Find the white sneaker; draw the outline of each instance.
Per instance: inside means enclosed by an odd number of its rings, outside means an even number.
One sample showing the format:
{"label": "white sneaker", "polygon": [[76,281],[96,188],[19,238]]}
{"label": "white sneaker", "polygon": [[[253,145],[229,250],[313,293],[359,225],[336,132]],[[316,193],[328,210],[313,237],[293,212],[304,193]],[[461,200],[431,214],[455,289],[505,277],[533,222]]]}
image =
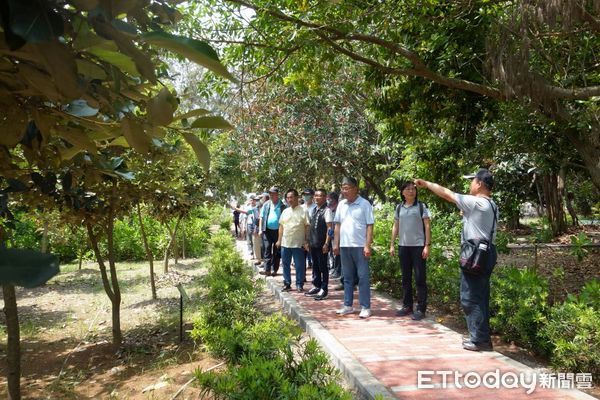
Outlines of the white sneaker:
{"label": "white sneaker", "polygon": [[359,317],[365,319],[365,318],[369,318],[371,315],[371,310],[368,308],[362,308],[360,314],[359,312]]}
{"label": "white sneaker", "polygon": [[342,308],[336,311],[336,314],[341,315],[345,315],[353,313],[355,311],[353,307],[344,305]]}
{"label": "white sneaker", "polygon": [[316,295],[315,297],[323,296],[325,292],[323,289],[320,289]]}

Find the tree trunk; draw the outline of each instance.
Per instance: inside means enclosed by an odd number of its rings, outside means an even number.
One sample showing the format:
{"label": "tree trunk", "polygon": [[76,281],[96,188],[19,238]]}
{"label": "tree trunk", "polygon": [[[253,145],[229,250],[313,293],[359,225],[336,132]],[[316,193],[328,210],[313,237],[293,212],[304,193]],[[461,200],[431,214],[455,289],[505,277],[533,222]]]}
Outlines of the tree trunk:
{"label": "tree trunk", "polygon": [[113,313],[113,345],[120,346],[122,338],[120,330],[120,318],[118,318],[118,307],[117,310],[117,316],[116,320],[117,324],[115,332],[115,304],[120,305],[120,295],[118,303],[116,302],[115,295],[111,287],[111,282],[108,277],[106,266],[98,245],[98,237],[94,233],[90,222],[86,220],[86,225],[91,245],[99,265],[104,289],[111,302]]}
{"label": "tree trunk", "polygon": [[8,400],[21,400],[20,383],[20,376],[21,372],[20,363],[20,333],[15,288],[13,285],[2,285],[4,304],[4,311],[6,319],[7,335],[7,359],[8,371],[7,375],[8,387]]}
{"label": "tree trunk", "polygon": [[185,221],[183,221],[182,224],[182,259],[185,260],[186,258],[186,236]]}
{"label": "tree trunk", "polygon": [[114,219],[115,195],[116,187],[113,185],[113,192],[111,197],[111,201],[109,209],[108,222],[106,226],[107,242],[108,257],[113,296],[111,300],[112,306],[112,322],[113,344],[116,346],[120,346],[122,342],[122,335],[120,325],[120,314],[121,294],[117,274],[114,250]]}
{"label": "tree trunk", "polygon": [[177,232],[179,224],[182,218],[182,216],[178,216],[175,225],[173,229],[172,230],[168,223],[169,222],[165,223],[165,227],[166,226],[170,236],[170,240],[167,246],[166,245],[164,260],[164,273],[168,273],[169,252],[175,239]]}
{"label": "tree trunk", "polygon": [[46,253],[48,248],[48,226],[49,224],[47,220],[44,220],[43,225],[43,230],[41,244],[41,251],[42,253]]}
{"label": "tree trunk", "polygon": [[81,270],[82,268],[82,264],[83,260],[84,250],[82,249],[81,248],[79,252],[78,265],[78,270]]}
{"label": "tree trunk", "polygon": [[598,121],[594,121],[588,135],[582,138],[576,129],[566,129],[566,135],[577,151],[581,156],[587,171],[589,172],[592,182],[599,191],[600,189],[600,124]]}
{"label": "tree trunk", "polygon": [[141,211],[139,203],[137,205],[137,212],[139,220],[140,226],[140,230],[150,269],[150,278],[152,298],[156,301],[157,297],[154,272],[153,255],[148,243],[143,222]]}
{"label": "tree trunk", "polygon": [[555,173],[542,175],[542,187],[546,204],[546,213],[553,233],[556,237],[566,231],[565,217],[563,208],[563,204],[560,187],[560,181],[558,177]]}

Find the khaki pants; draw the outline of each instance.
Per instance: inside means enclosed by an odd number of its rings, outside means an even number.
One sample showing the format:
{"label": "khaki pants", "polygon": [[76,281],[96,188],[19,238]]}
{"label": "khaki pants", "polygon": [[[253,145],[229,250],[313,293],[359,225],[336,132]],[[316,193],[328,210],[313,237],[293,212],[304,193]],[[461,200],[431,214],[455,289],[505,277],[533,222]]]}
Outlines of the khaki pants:
{"label": "khaki pants", "polygon": [[258,260],[262,260],[262,239],[259,233],[254,233],[252,234],[253,248],[254,258]]}

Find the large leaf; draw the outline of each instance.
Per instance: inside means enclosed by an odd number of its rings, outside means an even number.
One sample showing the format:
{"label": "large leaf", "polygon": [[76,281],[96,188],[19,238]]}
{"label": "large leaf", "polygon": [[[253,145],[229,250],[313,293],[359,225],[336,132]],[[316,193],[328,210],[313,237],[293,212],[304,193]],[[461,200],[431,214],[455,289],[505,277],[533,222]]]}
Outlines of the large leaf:
{"label": "large leaf", "polygon": [[158,95],[148,101],[147,104],[148,115],[151,122],[156,125],[165,126],[169,125],[173,120],[173,115],[176,103],[173,96],[167,88],[163,88],[158,94]]}
{"label": "large leaf", "polygon": [[59,148],[58,150],[61,160],[65,161],[71,159],[78,154],[82,152],[83,152],[83,150],[77,147],[74,146],[69,148],[63,147],[65,148]]}
{"label": "large leaf", "polygon": [[129,117],[125,117],[121,122],[122,131],[124,136],[131,147],[132,147],[138,152],[144,154],[149,153],[151,145],[151,141],[150,137],[146,135],[142,126],[134,119]]}
{"label": "large leaf", "polygon": [[197,136],[189,132],[184,132],[183,134],[184,138],[190,145],[194,151],[198,160],[208,174],[209,171],[210,163],[210,154],[207,147],[200,140]]}
{"label": "large leaf", "polygon": [[64,26],[62,17],[55,11],[50,6],[45,0],[8,0],[10,12],[10,27],[12,32],[28,42],[35,43],[44,42],[63,35],[64,31]]}
{"label": "large leaf", "polygon": [[227,71],[226,67],[222,65],[215,50],[205,42],[189,38],[174,35],[161,31],[155,31],[146,33],[142,35],[142,40],[153,45],[158,46],[171,51],[203,66],[217,74],[233,82],[237,82],[237,79]]}
{"label": "large leaf", "polygon": [[211,113],[209,112],[211,111],[204,109],[196,109],[187,112],[183,114],[175,116],[174,119],[176,120],[189,118],[193,117],[204,116]]}
{"label": "large leaf", "polygon": [[29,86],[37,92],[36,95],[45,97],[51,101],[60,102],[64,99],[49,75],[45,72],[41,71],[36,68],[25,63],[20,63],[18,66],[18,74],[27,82]]}
{"label": "large leaf", "polygon": [[132,76],[136,76],[136,77],[140,75],[137,69],[134,61],[129,57],[121,53],[106,48],[102,46],[88,48],[88,52],[109,63],[113,65]]}
{"label": "large leaf", "polygon": [[79,85],[77,75],[77,66],[73,52],[57,40],[35,45],[36,51],[41,54],[47,71],[49,72],[58,90],[69,100],[79,98],[83,92],[83,88]]}
{"label": "large leaf", "polygon": [[0,283],[31,288],[42,285],[59,272],[59,262],[57,257],[51,254],[37,252],[32,250],[12,249],[0,250]]}
{"label": "large leaf", "polygon": [[94,79],[103,80],[107,79],[107,74],[105,70],[99,65],[90,61],[82,59],[77,59],[76,61],[77,69],[78,73],[84,76],[89,79]]}
{"label": "large leaf", "polygon": [[233,126],[230,124],[223,118],[219,116],[211,116],[207,117],[202,117],[198,118],[192,123],[191,127],[194,128],[221,129],[233,129]]}
{"label": "large leaf", "polygon": [[21,107],[14,106],[5,111],[6,115],[0,116],[0,145],[4,145],[8,147],[13,147],[19,143],[24,136],[26,127],[28,122],[26,114]]}
{"label": "large leaf", "polygon": [[65,126],[56,127],[53,131],[53,133],[60,137],[64,139],[75,147],[79,149],[84,150],[92,154],[97,153],[97,149],[95,144],[86,134],[86,132],[81,129],[70,127]]}
{"label": "large leaf", "polygon": [[129,56],[134,60],[136,67],[140,74],[151,82],[156,83],[155,67],[149,56],[137,48],[129,37],[119,31],[110,24],[98,19],[93,19],[92,22],[94,28],[99,35],[110,38],[116,43],[120,51],[121,52]]}

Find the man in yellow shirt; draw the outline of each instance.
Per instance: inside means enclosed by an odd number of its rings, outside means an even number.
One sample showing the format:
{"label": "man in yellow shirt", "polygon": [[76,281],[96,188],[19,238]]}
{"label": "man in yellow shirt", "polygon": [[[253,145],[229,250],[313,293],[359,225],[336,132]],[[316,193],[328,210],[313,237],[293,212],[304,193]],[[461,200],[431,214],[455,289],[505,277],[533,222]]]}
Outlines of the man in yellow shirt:
{"label": "man in yellow shirt", "polygon": [[306,209],[299,205],[299,197],[298,193],[295,189],[291,189],[286,192],[285,198],[289,205],[282,213],[279,222],[279,239],[275,245],[281,248],[281,261],[283,268],[283,278],[284,282],[283,291],[291,291],[291,260],[294,259],[296,274],[296,287],[298,292],[303,292],[303,286],[305,278],[305,251],[308,247],[308,236],[310,223]]}

